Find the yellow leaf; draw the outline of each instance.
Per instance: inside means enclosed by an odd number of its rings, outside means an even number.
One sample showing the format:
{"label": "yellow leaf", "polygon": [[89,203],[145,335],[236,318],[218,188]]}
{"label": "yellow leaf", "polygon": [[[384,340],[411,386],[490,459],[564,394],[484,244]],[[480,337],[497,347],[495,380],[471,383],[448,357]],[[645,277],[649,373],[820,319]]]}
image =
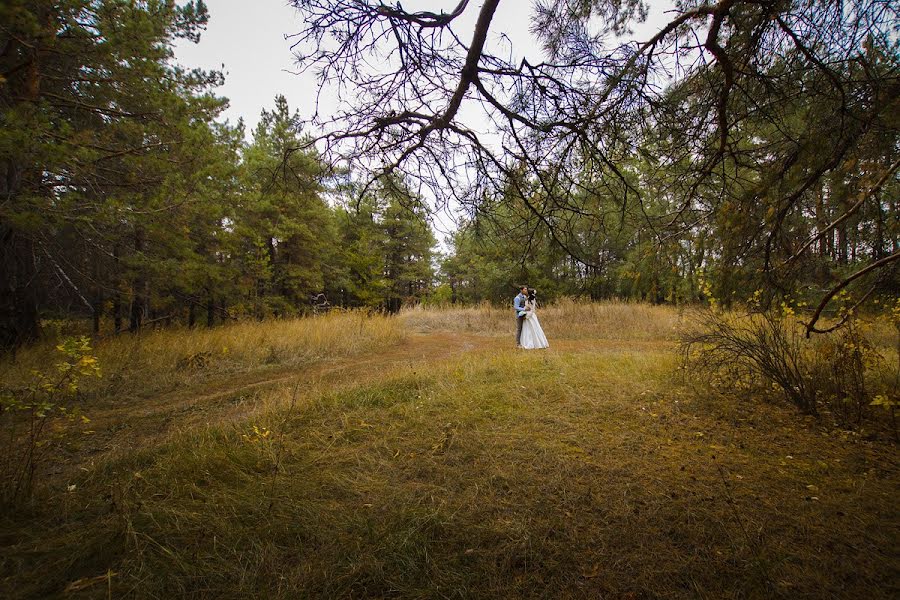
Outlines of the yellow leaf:
{"label": "yellow leaf", "polygon": [[600,575],[601,569],[600,565],[596,564],[594,566],[588,569],[588,568],[583,569],[581,574],[584,578],[588,579],[595,578]]}

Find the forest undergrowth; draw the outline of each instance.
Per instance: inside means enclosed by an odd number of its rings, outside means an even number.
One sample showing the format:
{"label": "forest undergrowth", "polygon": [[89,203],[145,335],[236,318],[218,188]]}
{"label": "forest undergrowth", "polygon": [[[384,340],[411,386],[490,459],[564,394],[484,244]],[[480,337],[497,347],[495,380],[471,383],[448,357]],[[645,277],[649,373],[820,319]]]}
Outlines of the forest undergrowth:
{"label": "forest undergrowth", "polygon": [[[675,308],[622,303],[587,304],[567,302],[541,309],[541,320],[552,346],[546,351],[514,350],[512,310],[482,308],[407,311],[396,318],[336,315],[310,320],[246,324],[207,332],[159,332],[140,341],[121,338],[96,342],[89,355],[96,358],[103,377],[86,377],[80,411],[90,419],[94,409],[105,416],[59,429],[46,448],[66,452],[66,469],[46,470],[30,498],[0,518],[0,594],[10,598],[228,598],[892,598],[898,594],[898,461],[884,406],[872,406],[862,426],[838,426],[826,414],[805,414],[776,393],[749,386],[731,393],[685,374],[677,342],[697,319]],[[54,361],[52,346],[21,354],[18,364],[3,364],[4,377]],[[876,326],[872,343],[889,371],[895,339]],[[117,422],[131,424],[114,453],[89,440],[113,440]],[[118,389],[103,380],[114,372],[122,373]],[[193,365],[182,362],[203,353],[210,357]],[[274,347],[278,362],[266,361]]]}

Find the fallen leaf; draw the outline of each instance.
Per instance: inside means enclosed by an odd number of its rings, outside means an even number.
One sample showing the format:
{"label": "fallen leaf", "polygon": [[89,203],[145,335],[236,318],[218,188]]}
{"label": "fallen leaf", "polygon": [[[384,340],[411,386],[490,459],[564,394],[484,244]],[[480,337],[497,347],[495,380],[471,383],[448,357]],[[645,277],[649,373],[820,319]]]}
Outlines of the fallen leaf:
{"label": "fallen leaf", "polygon": [[594,565],[590,570],[586,569],[583,569],[581,574],[583,578],[589,579],[597,577],[600,573],[600,565]]}

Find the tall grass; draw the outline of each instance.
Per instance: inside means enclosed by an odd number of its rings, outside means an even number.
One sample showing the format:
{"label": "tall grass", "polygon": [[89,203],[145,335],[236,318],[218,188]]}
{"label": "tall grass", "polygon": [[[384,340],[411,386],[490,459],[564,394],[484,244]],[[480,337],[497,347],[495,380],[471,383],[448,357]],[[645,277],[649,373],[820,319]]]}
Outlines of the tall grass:
{"label": "tall grass", "polygon": [[892,598],[896,473],[892,449],[847,447],[838,440],[797,428],[771,407],[738,415],[713,413],[671,385],[672,351],[644,349],[617,354],[478,352],[424,369],[412,367],[344,389],[323,392],[293,406],[291,387],[267,392],[267,407],[238,425],[198,429],[83,473],[72,490],[55,496],[30,522],[0,522],[0,592],[11,598],[53,597],[79,581],[98,597],[372,598]]}
{"label": "tall grass", "polygon": [[[587,339],[657,341],[674,339],[677,326],[681,323],[681,310],[677,307],[618,301],[594,302],[564,298],[546,306],[539,305],[537,312],[543,329],[552,343],[553,339]],[[511,298],[509,308],[498,307],[485,303],[477,306],[463,307],[423,308],[417,307],[406,310],[400,315],[407,327],[420,332],[441,331],[467,332],[490,336],[508,335],[515,330],[514,313]]]}
{"label": "tall grass", "polygon": [[688,378],[700,384],[699,389],[709,386],[734,400],[769,396],[775,392],[803,411],[814,415],[825,410],[840,427],[861,427],[864,420],[873,425],[894,426],[894,409],[900,399],[900,371],[898,367],[897,347],[900,342],[897,327],[887,327],[883,317],[852,318],[840,329],[830,334],[807,337],[804,319],[791,312],[769,311],[745,314],[702,309],[692,314],[680,337],[682,365]]}
{"label": "tall grass", "polygon": [[[95,340],[94,352],[104,375],[92,388],[84,389],[85,394],[135,393],[143,395],[185,384],[197,383],[228,374],[298,366],[324,359],[358,355],[398,343],[405,335],[400,324],[394,319],[382,315],[359,312],[334,312],[324,316],[257,322],[240,322],[210,329],[177,329],[152,331],[134,335],[127,334]],[[0,379],[9,387],[28,380],[33,369],[38,369],[56,360],[55,341],[49,341],[20,351],[15,360],[0,363]]]}

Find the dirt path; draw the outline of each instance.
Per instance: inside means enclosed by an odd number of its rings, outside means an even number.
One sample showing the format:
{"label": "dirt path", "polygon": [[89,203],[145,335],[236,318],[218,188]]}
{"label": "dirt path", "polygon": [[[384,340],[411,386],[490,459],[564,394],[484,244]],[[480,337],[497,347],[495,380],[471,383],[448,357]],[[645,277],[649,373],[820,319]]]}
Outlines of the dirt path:
{"label": "dirt path", "polygon": [[[359,385],[389,376],[393,371],[452,360],[470,352],[515,352],[507,336],[487,336],[461,332],[434,331],[426,333],[411,333],[399,344],[362,355],[325,360],[313,364],[228,375],[200,384],[188,386],[137,401],[104,404],[88,409],[93,434],[79,436],[77,443],[63,443],[68,450],[57,454],[62,460],[48,467],[49,473],[57,480],[64,482],[80,469],[86,468],[99,461],[127,454],[137,447],[148,447],[161,443],[174,435],[201,427],[245,420],[255,412],[272,407],[261,402],[262,391],[297,386],[299,398]],[[603,350],[616,351],[641,348],[642,342],[602,340],[561,340],[553,343],[551,351]]]}
{"label": "dirt path", "polygon": [[98,461],[130,452],[135,448],[155,445],[178,433],[198,427],[241,420],[261,408],[259,401],[261,392],[282,386],[297,386],[301,397],[313,392],[320,393],[355,385],[381,378],[396,370],[453,359],[467,352],[509,348],[508,340],[462,333],[433,332],[425,334],[411,334],[399,344],[360,356],[324,360],[313,364],[279,369],[227,375],[214,381],[186,387],[135,402],[112,403],[86,410],[90,415],[93,434],[80,436],[77,444],[67,444],[69,452],[62,452],[63,461],[49,466],[50,474],[61,479],[70,478],[73,473]]}

